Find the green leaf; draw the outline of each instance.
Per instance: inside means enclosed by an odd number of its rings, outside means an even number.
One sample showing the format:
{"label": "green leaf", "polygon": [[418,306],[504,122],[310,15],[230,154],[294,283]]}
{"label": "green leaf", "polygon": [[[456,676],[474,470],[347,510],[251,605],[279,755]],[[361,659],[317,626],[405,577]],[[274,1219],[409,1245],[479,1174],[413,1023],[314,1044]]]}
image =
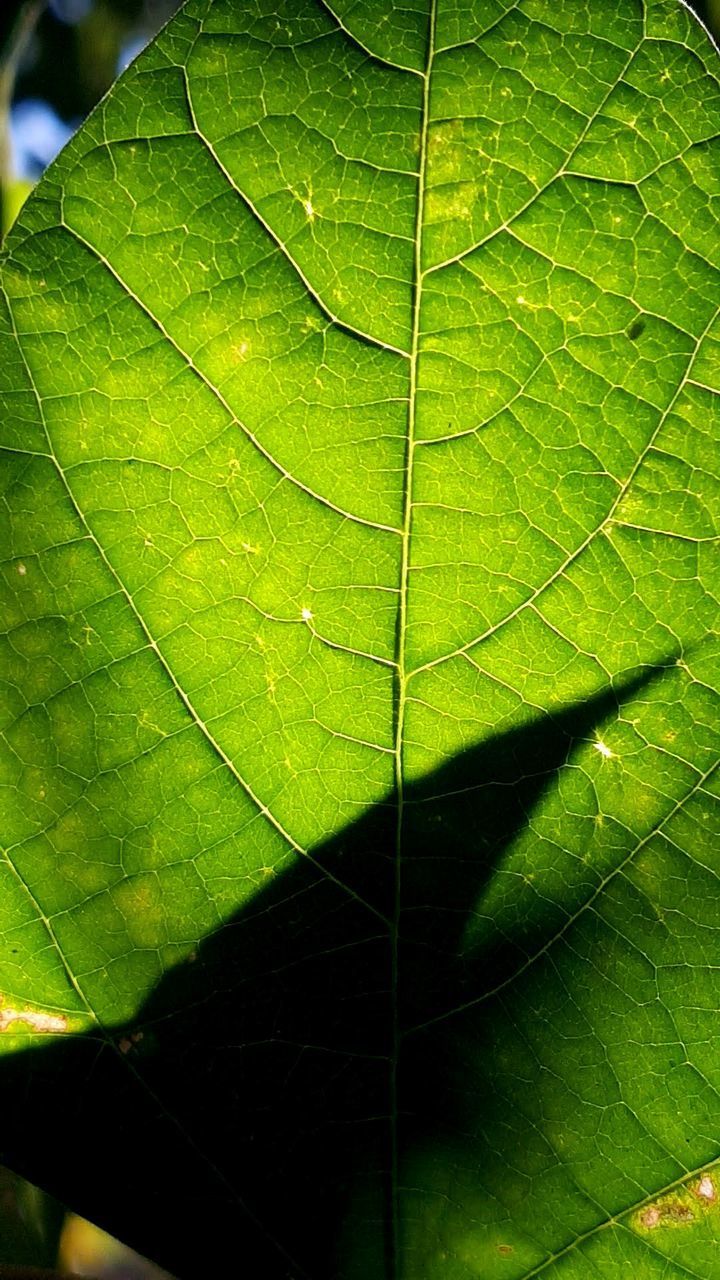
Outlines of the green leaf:
{"label": "green leaf", "polygon": [[717,605],[718,237],[720,87],[716,51],[678,0],[498,0],[397,4],[191,0],[85,124],[29,200],[8,240],[2,278],[5,538],[4,860],[0,865],[0,1074],[7,1096],[0,1156],[183,1278],[229,1272],[323,1280],[544,1280],[720,1278],[717,819]]}

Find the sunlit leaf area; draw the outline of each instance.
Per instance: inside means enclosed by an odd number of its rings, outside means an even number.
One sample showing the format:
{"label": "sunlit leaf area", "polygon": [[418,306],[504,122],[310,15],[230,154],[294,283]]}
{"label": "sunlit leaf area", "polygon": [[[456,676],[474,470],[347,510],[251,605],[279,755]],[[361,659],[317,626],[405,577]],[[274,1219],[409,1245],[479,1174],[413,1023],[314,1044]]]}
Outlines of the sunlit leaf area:
{"label": "sunlit leaf area", "polygon": [[711,2],[697,12],[677,0],[118,0],[24,0],[0,15],[0,450],[0,812],[0,1275],[87,1276],[100,1280],[243,1280],[720,1280],[720,1140],[718,704],[720,281],[720,67]]}

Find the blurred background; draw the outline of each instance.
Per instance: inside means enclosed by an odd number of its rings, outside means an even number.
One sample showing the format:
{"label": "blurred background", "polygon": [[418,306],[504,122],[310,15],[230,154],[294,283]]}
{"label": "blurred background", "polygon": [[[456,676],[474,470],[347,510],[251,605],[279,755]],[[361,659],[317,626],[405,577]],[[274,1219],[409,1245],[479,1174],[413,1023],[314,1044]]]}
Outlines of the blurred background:
{"label": "blurred background", "polygon": [[[180,0],[0,0],[0,236],[11,226],[23,202],[48,165],[123,70],[179,7]],[[38,1189],[0,1165],[0,1280],[15,1280],[38,1273],[24,1268],[48,1268],[46,1274],[87,1276],[102,1280],[169,1280],[166,1274],[64,1208]],[[694,0],[693,6],[710,29],[720,40],[720,0]]]}

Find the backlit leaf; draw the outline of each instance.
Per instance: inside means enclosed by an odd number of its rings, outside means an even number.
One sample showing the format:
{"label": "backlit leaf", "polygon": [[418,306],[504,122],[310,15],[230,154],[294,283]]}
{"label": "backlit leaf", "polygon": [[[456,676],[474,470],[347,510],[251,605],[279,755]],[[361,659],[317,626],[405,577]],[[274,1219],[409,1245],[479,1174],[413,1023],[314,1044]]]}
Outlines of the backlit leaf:
{"label": "backlit leaf", "polygon": [[717,590],[720,99],[716,50],[679,0],[418,0],[381,6],[373,0],[192,0],[127,72],[37,187],[6,243],[0,299],[4,522],[3,860],[0,864],[0,1077],[6,1090],[0,1156],[181,1277],[229,1274],[347,1280],[720,1279],[717,796]]}

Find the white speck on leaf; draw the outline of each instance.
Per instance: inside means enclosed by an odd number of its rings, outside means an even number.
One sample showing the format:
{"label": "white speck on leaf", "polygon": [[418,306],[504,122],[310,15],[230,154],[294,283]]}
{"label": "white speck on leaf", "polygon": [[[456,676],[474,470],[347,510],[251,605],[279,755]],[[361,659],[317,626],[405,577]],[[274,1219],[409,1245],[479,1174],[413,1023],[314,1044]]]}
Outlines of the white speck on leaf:
{"label": "white speck on leaf", "polygon": [[612,751],[603,741],[599,740],[593,744],[595,749],[603,758],[608,759],[613,758],[614,753]]}
{"label": "white speck on leaf", "polygon": [[307,607],[303,607],[301,613],[302,619],[307,622],[311,621],[313,618],[313,614],[311,610]]}
{"label": "white speck on leaf", "polygon": [[21,562],[17,566],[17,571],[20,576],[25,576],[27,572],[27,568],[25,564]]}

